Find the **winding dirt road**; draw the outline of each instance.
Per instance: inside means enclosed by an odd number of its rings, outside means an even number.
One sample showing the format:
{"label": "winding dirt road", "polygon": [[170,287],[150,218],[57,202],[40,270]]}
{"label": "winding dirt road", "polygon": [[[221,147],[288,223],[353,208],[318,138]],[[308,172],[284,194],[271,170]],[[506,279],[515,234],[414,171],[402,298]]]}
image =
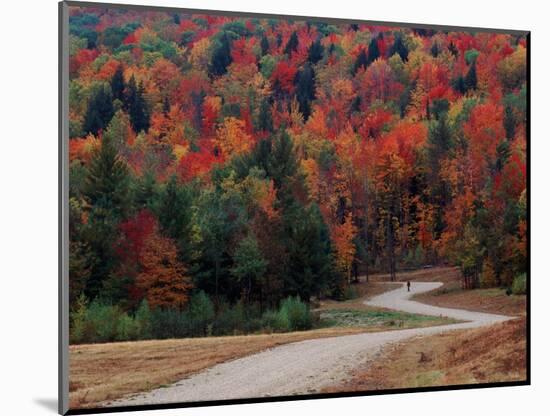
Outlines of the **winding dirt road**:
{"label": "winding dirt road", "polygon": [[355,367],[372,361],[386,345],[413,337],[430,335],[452,330],[480,327],[512,319],[506,316],[433,306],[410,300],[411,295],[434,290],[443,284],[438,282],[412,282],[411,293],[404,286],[375,297],[364,303],[368,305],[412,313],[453,318],[464,322],[454,324],[431,327],[360,334],[303,341],[284,345],[242,358],[217,365],[180,381],[168,387],[158,389],[109,403],[107,406],[124,406],[178,402],[216,400],[316,393],[325,387],[344,381],[350,371]]}

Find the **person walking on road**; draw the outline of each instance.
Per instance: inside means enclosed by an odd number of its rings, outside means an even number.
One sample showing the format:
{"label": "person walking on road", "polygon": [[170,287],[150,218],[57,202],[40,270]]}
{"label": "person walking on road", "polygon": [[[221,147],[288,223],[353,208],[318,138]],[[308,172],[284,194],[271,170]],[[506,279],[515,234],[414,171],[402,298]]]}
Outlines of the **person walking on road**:
{"label": "person walking on road", "polygon": [[410,289],[411,285],[410,281],[407,281],[407,291],[410,292]]}

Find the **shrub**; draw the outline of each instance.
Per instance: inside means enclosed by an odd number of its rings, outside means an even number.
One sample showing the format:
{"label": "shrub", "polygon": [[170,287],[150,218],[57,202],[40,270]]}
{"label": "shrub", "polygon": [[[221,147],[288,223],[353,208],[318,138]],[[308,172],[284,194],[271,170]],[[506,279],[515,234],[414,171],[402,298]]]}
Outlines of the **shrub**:
{"label": "shrub", "polygon": [[131,317],[126,314],[119,315],[119,317],[117,322],[115,340],[118,341],[125,341],[134,340],[138,339],[139,333],[139,327],[136,321]]}
{"label": "shrub", "polygon": [[206,335],[208,324],[212,323],[215,316],[213,303],[203,291],[201,291],[191,297],[188,309],[190,329],[193,334],[200,335]]}
{"label": "shrub", "polygon": [[118,322],[121,312],[117,306],[102,304],[100,301],[94,300],[90,305],[87,312],[87,320],[91,327],[90,329],[93,334],[92,339],[88,340],[91,342],[107,342],[116,340]]}
{"label": "shrub", "polygon": [[522,273],[514,278],[511,290],[514,295],[521,295],[526,294],[526,283],[527,277],[526,273]]}
{"label": "shrub", "polygon": [[261,317],[249,317],[246,321],[244,328],[245,333],[255,333],[260,331],[264,329],[263,326],[263,321]]}
{"label": "shrub", "polygon": [[242,330],[245,318],[243,309],[241,304],[238,304],[232,307],[229,305],[223,305],[219,313],[214,322],[213,329],[213,333],[216,335],[230,335]]}
{"label": "shrub", "polygon": [[290,330],[290,326],[288,318],[288,315],[280,310],[278,311],[270,311],[265,312],[262,317],[262,325],[265,329],[269,329],[276,332],[286,332]]}
{"label": "shrub", "polygon": [[288,320],[289,330],[293,331],[296,330],[301,330],[310,329],[312,325],[311,317],[310,315],[308,306],[297,297],[289,297],[282,302],[279,313],[286,315]]}
{"label": "shrub", "polygon": [[135,319],[138,332],[138,339],[152,339],[152,320],[151,311],[146,300],[143,300],[140,305],[135,315]]}
{"label": "shrub", "polygon": [[87,298],[83,295],[79,295],[81,296],[77,299],[76,308],[71,314],[72,321],[72,325],[70,333],[71,343],[80,343],[85,342],[90,336],[90,331],[87,319]]}
{"label": "shrub", "polygon": [[343,296],[343,300],[350,300],[355,299],[359,297],[359,295],[355,287],[348,285],[344,290]]}
{"label": "shrub", "polygon": [[190,330],[189,319],[186,313],[175,309],[163,309],[157,308],[151,311],[151,326],[152,338],[157,339],[176,338],[190,336]]}

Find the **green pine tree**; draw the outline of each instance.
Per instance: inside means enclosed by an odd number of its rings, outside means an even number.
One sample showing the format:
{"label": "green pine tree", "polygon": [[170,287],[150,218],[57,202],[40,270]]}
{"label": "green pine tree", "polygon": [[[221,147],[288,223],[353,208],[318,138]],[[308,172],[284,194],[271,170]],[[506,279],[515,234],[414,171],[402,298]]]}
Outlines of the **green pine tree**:
{"label": "green pine tree", "polygon": [[112,91],[113,99],[117,99],[123,102],[124,100],[124,93],[125,85],[122,66],[118,66],[118,67],[111,80],[111,87]]}
{"label": "green pine tree", "polygon": [[503,121],[503,125],[506,133],[506,138],[510,140],[514,138],[515,134],[515,128],[516,122],[514,113],[512,108],[509,104],[505,108]]}
{"label": "green pine tree", "polygon": [[103,85],[93,91],[88,103],[88,104],[84,118],[83,128],[85,133],[91,133],[96,135],[107,126],[114,114],[113,99],[110,86],[108,85]]}
{"label": "green pine tree", "polygon": [[308,50],[308,61],[313,65],[320,61],[323,57],[324,48],[322,44],[321,43],[320,39],[318,39],[314,42],[313,42]]}
{"label": "green pine tree", "polygon": [[292,52],[296,52],[299,44],[299,40],[296,31],[294,31],[290,37],[285,47],[284,52],[286,55],[290,56]]}
{"label": "green pine tree", "polygon": [[373,62],[380,57],[380,52],[378,47],[378,43],[376,38],[373,38],[370,42],[368,48],[368,55],[367,66],[371,64]]}
{"label": "green pine tree", "polygon": [[268,54],[269,52],[269,42],[267,38],[264,33],[261,39],[260,44],[262,57]]}
{"label": "green pine tree", "polygon": [[355,75],[359,69],[363,68],[365,70],[369,63],[367,52],[363,48],[357,57],[357,58],[354,64],[353,69],[353,74]]}
{"label": "green pine tree", "polygon": [[144,88],[142,83],[140,82],[139,87],[136,83],[135,77],[133,75],[129,80],[126,97],[126,105],[132,126],[136,133],[143,131],[147,132],[150,124],[149,112],[144,96]]}
{"label": "green pine tree", "polygon": [[231,52],[231,47],[230,40],[226,32],[221,37],[216,46],[212,55],[210,66],[209,70],[212,75],[217,76],[221,76],[227,72],[227,68],[232,61]]}
{"label": "green pine tree", "polygon": [[305,121],[307,121],[311,112],[311,102],[315,97],[315,76],[314,71],[310,64],[306,63],[301,71],[299,71],[296,77],[296,94],[299,105],[299,109],[303,116]]}
{"label": "green pine tree", "polygon": [[260,104],[258,115],[258,120],[257,124],[258,130],[263,131],[269,132],[273,131],[273,123],[271,111],[271,106],[268,99],[264,98]]}
{"label": "green pine tree", "polygon": [[476,62],[474,61],[470,66],[470,67],[464,79],[464,83],[466,91],[467,90],[473,90],[477,89],[477,77],[476,66]]}

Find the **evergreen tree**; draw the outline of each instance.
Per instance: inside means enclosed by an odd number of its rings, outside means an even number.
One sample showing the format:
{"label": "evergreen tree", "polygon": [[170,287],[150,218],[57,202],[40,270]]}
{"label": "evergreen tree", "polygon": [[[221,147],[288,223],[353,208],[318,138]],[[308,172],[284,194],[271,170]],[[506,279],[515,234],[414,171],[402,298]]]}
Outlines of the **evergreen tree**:
{"label": "evergreen tree", "polygon": [[452,149],[453,143],[451,130],[445,112],[441,112],[438,120],[431,125],[428,136],[428,147],[432,160],[442,160],[444,156]]}
{"label": "evergreen tree", "polygon": [[262,100],[259,109],[257,126],[258,130],[262,131],[273,132],[273,123],[271,111],[271,106],[269,100],[266,98]]}
{"label": "evergreen tree", "polygon": [[511,106],[507,105],[505,108],[503,122],[504,127],[506,134],[506,138],[510,140],[514,138],[515,132],[515,123],[516,125],[515,116],[513,110]]}
{"label": "evergreen tree", "polygon": [[496,171],[501,171],[508,161],[509,158],[511,154],[510,143],[508,140],[505,140],[498,144],[497,149],[497,157],[496,161],[495,166]]}
{"label": "evergreen tree", "polygon": [[280,130],[273,141],[272,149],[270,155],[267,172],[269,176],[273,179],[276,188],[279,189],[289,183],[289,178],[293,177],[297,172],[298,164],[296,157],[292,140],[289,135],[285,130]]}
{"label": "evergreen tree", "polygon": [[217,43],[217,45],[213,52],[209,69],[211,74],[215,76],[221,76],[227,72],[227,68],[232,61],[230,39],[225,31]]}
{"label": "evergreen tree", "polygon": [[450,107],[449,102],[447,99],[434,99],[432,103],[430,105],[430,110],[433,114],[436,120],[439,119],[442,114],[448,112]]}
{"label": "evergreen tree", "polygon": [[241,240],[237,246],[233,258],[233,266],[230,271],[240,285],[243,289],[245,299],[247,303],[250,303],[251,294],[255,286],[261,286],[263,277],[266,271],[267,263],[259,247],[258,242],[253,235],[249,235]]}
{"label": "evergreen tree", "polygon": [[123,112],[122,110],[118,110],[114,115],[105,130],[104,135],[104,139],[109,139],[113,146],[115,146],[118,150],[122,149],[126,146],[128,139],[128,130],[130,126],[128,115]]}
{"label": "evergreen tree", "polygon": [[408,59],[408,50],[403,41],[402,36],[401,34],[397,34],[395,37],[394,43],[390,49],[389,56],[393,56],[396,52],[399,55],[403,62],[407,61]]}
{"label": "evergreen tree", "polygon": [[148,129],[150,124],[149,113],[144,97],[144,90],[142,82],[137,86],[133,74],[129,81],[127,91],[126,100],[128,112],[132,126],[135,132],[138,133],[142,130],[146,132]]}
{"label": "evergreen tree", "polygon": [[467,90],[464,78],[463,76],[460,76],[453,80],[452,85],[455,91],[456,91],[461,94],[464,94]]}
{"label": "evergreen tree", "polygon": [[436,121],[432,122],[429,129],[428,138],[427,154],[428,162],[428,186],[430,190],[430,199],[436,208],[434,232],[439,233],[444,229],[443,217],[444,209],[447,204],[449,197],[448,187],[446,183],[440,180],[441,162],[454,146],[452,132],[448,122],[446,113],[442,113]]}
{"label": "evergreen tree", "polygon": [[371,64],[373,62],[380,57],[380,52],[378,47],[378,43],[376,38],[373,38],[370,42],[368,48],[368,55],[367,66]]}
{"label": "evergreen tree", "polygon": [[332,268],[330,239],[328,229],[316,204],[306,208],[295,202],[285,210],[286,245],[288,252],[288,272],[284,274],[284,289],[286,295],[298,295],[303,301],[309,302],[312,295],[317,295],[328,285]]}
{"label": "evergreen tree", "polygon": [[113,100],[117,99],[124,103],[124,92],[125,86],[123,74],[122,66],[119,65],[111,80],[111,87],[113,98]]}
{"label": "evergreen tree", "polygon": [[284,51],[285,55],[286,53],[289,57],[293,51],[296,52],[298,47],[299,41],[296,31],[294,31],[290,37],[285,47]]}
{"label": "evergreen tree", "polygon": [[321,43],[320,39],[317,39],[317,40],[313,42],[308,50],[308,61],[313,65],[320,61],[323,57],[324,48],[322,44]]}
{"label": "evergreen tree", "polygon": [[296,94],[299,105],[299,110],[302,114],[306,122],[311,114],[311,102],[315,97],[315,78],[314,71],[310,64],[306,63],[303,69],[297,73],[295,80],[296,88]]}
{"label": "evergreen tree", "polygon": [[90,162],[84,184],[83,195],[87,202],[93,206],[100,206],[107,209],[120,216],[125,211],[128,194],[128,169],[126,164],[120,157],[115,144],[109,135],[105,135],[102,140],[99,148],[94,154]]}
{"label": "evergreen tree", "polygon": [[103,283],[110,278],[116,266],[116,255],[113,248],[113,242],[118,236],[117,226],[120,219],[124,217],[128,210],[128,170],[126,164],[119,156],[116,148],[108,136],[104,136],[100,147],[94,154],[90,162],[84,185],[83,196],[90,207],[88,211],[88,220],[82,231],[82,238],[89,248],[89,255],[96,259],[91,267],[84,292],[88,299],[95,299],[100,293],[107,299],[113,298],[114,294],[104,288]]}
{"label": "evergreen tree", "polygon": [[179,184],[174,174],[161,189],[154,205],[154,211],[158,219],[162,233],[177,242],[180,257],[184,263],[188,264],[190,260],[191,249],[190,245],[191,225],[191,205],[192,201],[191,194],[188,188]]}
{"label": "evergreen tree", "polygon": [[365,50],[366,49],[362,49],[357,58],[353,67],[353,74],[355,75],[360,68],[362,68],[366,69],[369,63],[367,54]]}
{"label": "evergreen tree", "polygon": [[361,110],[361,98],[358,94],[357,96],[355,96],[351,104],[351,112],[360,112]]}
{"label": "evergreen tree", "polygon": [[261,51],[261,55],[264,56],[268,54],[269,52],[269,42],[267,38],[264,33],[261,39],[260,43]]}
{"label": "evergreen tree", "polygon": [[459,52],[455,44],[451,41],[448,47],[448,49],[452,55],[456,58],[457,57]]}
{"label": "evergreen tree", "polygon": [[228,299],[237,299],[240,294],[238,289],[228,284],[228,268],[230,264],[229,249],[231,245],[231,237],[241,230],[246,220],[244,207],[241,199],[236,195],[224,192],[220,187],[203,190],[197,202],[197,208],[200,213],[197,217],[196,232],[200,237],[194,247],[195,251],[200,254],[194,275],[198,287],[214,295],[218,306],[222,292]]}
{"label": "evergreen tree", "polygon": [[470,66],[465,78],[464,79],[464,83],[466,91],[471,90],[475,90],[477,87],[477,77],[476,66],[476,62],[474,61]]}
{"label": "evergreen tree", "polygon": [[85,133],[91,133],[96,135],[107,126],[114,114],[114,110],[111,90],[109,85],[103,85],[93,91],[88,103],[88,104],[84,118],[83,128]]}
{"label": "evergreen tree", "polygon": [[438,56],[440,51],[438,46],[437,43],[434,42],[430,50],[431,55],[435,58]]}
{"label": "evergreen tree", "polygon": [[154,203],[157,190],[157,184],[155,176],[153,170],[147,170],[137,181],[134,186],[135,186],[133,194],[134,194],[134,200],[135,206],[139,209],[148,208],[152,208],[153,203]]}

